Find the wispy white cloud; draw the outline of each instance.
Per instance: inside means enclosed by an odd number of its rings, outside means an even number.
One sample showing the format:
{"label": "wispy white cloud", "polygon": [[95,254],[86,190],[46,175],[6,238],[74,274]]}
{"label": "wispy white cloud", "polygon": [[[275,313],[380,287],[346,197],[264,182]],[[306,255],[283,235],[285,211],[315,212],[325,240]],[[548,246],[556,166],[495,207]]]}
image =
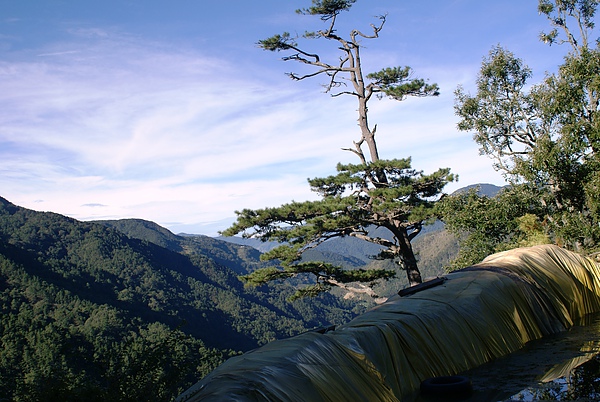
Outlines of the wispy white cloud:
{"label": "wispy white cloud", "polygon": [[83,52],[52,50],[53,57],[0,63],[0,85],[8,89],[0,95],[0,140],[4,157],[1,161],[3,195],[23,206],[53,211],[84,219],[135,217],[185,224],[223,219],[237,209],[270,205],[312,197],[305,182],[306,177],[328,173],[341,154],[340,145],[352,141],[329,115],[338,113],[339,107],[325,95],[309,103],[290,87],[267,92],[264,82],[244,79],[243,68],[237,69],[226,61],[210,58],[188,50],[167,50],[130,42],[119,44],[114,38],[107,43],[101,42]]}
{"label": "wispy white cloud", "polygon": [[44,57],[59,56],[70,55],[75,54],[80,52],[76,50],[66,50],[64,51],[56,52],[44,53],[38,54],[38,57]]}
{"label": "wispy white cloud", "polygon": [[[30,52],[33,56],[22,53],[0,61],[0,179],[1,196],[25,207],[56,212],[82,219],[112,219],[132,217],[150,219],[177,231],[215,233],[215,227],[222,229],[232,220],[234,210],[275,206],[289,201],[313,199],[305,178],[333,174],[336,162],[356,162],[353,154],[340,150],[359,138],[354,99],[321,95],[318,82],[285,83],[281,63],[271,72],[272,64],[242,63],[196,49],[144,40],[112,28],[70,29],[71,39]],[[441,84],[445,91],[439,99],[417,99],[404,102],[382,101],[371,104],[371,122],[379,124],[378,134],[383,158],[412,157],[414,167],[430,172],[440,167],[449,167],[461,176],[460,186],[482,181],[499,183],[500,179],[486,159],[478,156],[469,134],[456,132],[452,93],[457,83],[472,75],[465,69],[431,68],[417,73]],[[380,61],[397,62],[391,53],[379,51]]]}

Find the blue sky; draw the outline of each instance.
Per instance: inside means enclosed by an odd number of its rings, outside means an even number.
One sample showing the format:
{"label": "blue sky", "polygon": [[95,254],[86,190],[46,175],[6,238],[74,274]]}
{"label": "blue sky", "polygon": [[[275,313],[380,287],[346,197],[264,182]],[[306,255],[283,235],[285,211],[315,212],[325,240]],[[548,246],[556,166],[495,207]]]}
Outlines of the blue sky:
{"label": "blue sky", "polygon": [[[234,221],[234,210],[275,206],[294,200],[314,199],[305,179],[333,174],[337,162],[357,162],[355,155],[340,149],[359,139],[354,98],[332,98],[322,92],[322,78],[293,82],[283,74],[300,68],[256,47],[256,41],[284,31],[297,32],[321,27],[318,18],[296,15],[293,10],[311,5],[309,0],[172,0],[106,0],[99,2],[75,0],[0,0],[0,195],[18,205],[36,210],[57,212],[80,220],[134,218],[152,220],[174,231],[214,235]],[[480,0],[359,0],[351,11],[340,16],[339,34],[346,34],[352,27],[367,31],[375,16],[387,13],[387,21],[380,38],[364,44],[363,61],[367,72],[390,66],[412,66],[416,75],[440,84],[441,97],[398,102],[387,100],[371,102],[370,121],[378,124],[378,142],[382,158],[412,157],[414,168],[428,172],[448,166],[461,180],[447,187],[447,191],[478,182],[504,184],[488,158],[480,156],[471,134],[457,131],[453,92],[460,85],[472,90],[483,57],[498,43],[508,48],[534,69],[537,81],[559,64],[565,48],[544,46],[536,37],[549,26],[544,17],[537,14],[537,0],[484,1]],[[334,50],[321,48],[324,56],[338,57]]]}

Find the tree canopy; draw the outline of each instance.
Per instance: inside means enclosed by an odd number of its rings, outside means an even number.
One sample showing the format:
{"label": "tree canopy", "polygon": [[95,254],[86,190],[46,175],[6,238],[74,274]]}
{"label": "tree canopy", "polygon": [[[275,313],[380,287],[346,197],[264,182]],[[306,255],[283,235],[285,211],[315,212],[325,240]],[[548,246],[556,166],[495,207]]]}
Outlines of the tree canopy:
{"label": "tree canopy", "polygon": [[[308,274],[314,282],[298,290],[295,297],[315,295],[336,286],[377,297],[368,284],[379,279],[390,278],[396,274],[396,270],[346,270],[325,262],[302,261],[302,253],[334,237],[352,236],[381,246],[381,251],[376,258],[394,259],[405,269],[411,286],[422,281],[411,243],[426,222],[434,218],[433,207],[447,183],[456,178],[446,167],[428,175],[411,168],[411,158],[381,160],[375,137],[377,125],[371,126],[368,120],[368,102],[374,97],[401,101],[409,97],[438,96],[439,88],[423,79],[413,77],[413,70],[409,66],[387,67],[377,72],[364,75],[361,60],[362,40],[378,38],[386,22],[387,16],[378,16],[378,24],[371,24],[368,34],[354,28],[346,37],[340,36],[335,28],[338,15],[349,10],[355,1],[313,0],[311,7],[298,10],[300,14],[318,16],[326,25],[324,29],[297,36],[285,32],[257,42],[263,50],[287,52],[282,60],[298,62],[316,69],[309,73],[287,73],[291,79],[300,80],[320,76],[326,76],[325,92],[333,96],[350,95],[357,99],[360,136],[351,148],[343,148],[359,157],[359,164],[338,164],[336,174],[322,178],[309,179],[310,188],[321,197],[318,201],[295,202],[272,208],[236,211],[237,221],[222,234],[233,235],[241,232],[248,237],[257,237],[265,241],[278,241],[282,244],[264,255],[265,259],[279,260],[281,267],[269,267],[241,277],[251,285]],[[318,54],[308,50],[299,41],[319,40],[331,41],[342,55],[333,62],[328,62]],[[390,236],[384,237],[370,235],[374,227],[387,228]]]}
{"label": "tree canopy", "polygon": [[[599,199],[600,121],[598,116],[600,80],[600,51],[597,40],[591,42],[590,37],[594,32],[594,18],[598,2],[585,0],[557,1],[541,0],[538,7],[540,13],[548,18],[552,30],[539,36],[541,40],[549,45],[564,44],[570,48],[555,74],[547,74],[543,81],[535,85],[529,84],[533,72],[523,61],[508,50],[499,46],[493,48],[483,62],[477,81],[477,92],[473,96],[460,87],[456,92],[456,112],[460,118],[459,129],[474,132],[474,139],[480,146],[481,153],[492,158],[496,169],[502,172],[510,185],[505,191],[518,195],[510,198],[521,206],[512,208],[512,214],[507,219],[519,219],[526,210],[536,216],[549,240],[575,250],[588,251],[597,249],[600,241]],[[453,230],[474,233],[474,227],[457,225]],[[449,222],[457,221],[447,215]]]}
{"label": "tree canopy", "polygon": [[312,328],[343,323],[362,311],[362,307],[331,295],[311,302],[300,301],[291,305],[284,299],[294,291],[291,285],[284,288],[245,289],[237,278],[240,273],[248,272],[261,263],[249,247],[238,246],[206,236],[178,236],[151,222],[130,219],[118,221],[82,222],[53,213],[31,211],[17,206],[0,197],[0,389],[2,399],[13,401],[59,400],[64,401],[170,401],[233,354],[253,349],[274,339],[292,336]]}

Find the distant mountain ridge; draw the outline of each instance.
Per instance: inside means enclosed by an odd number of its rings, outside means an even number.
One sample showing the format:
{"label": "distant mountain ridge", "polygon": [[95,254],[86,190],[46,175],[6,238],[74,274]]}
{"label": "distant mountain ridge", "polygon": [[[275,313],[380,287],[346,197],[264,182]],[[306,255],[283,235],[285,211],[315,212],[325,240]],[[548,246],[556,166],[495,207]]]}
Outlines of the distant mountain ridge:
{"label": "distant mountain ridge", "polygon": [[116,221],[82,222],[54,213],[33,211],[15,205],[0,196],[0,338],[4,347],[0,352],[0,396],[10,399],[63,399],[69,394],[72,400],[106,400],[126,388],[133,400],[168,400],[212,369],[231,353],[248,350],[274,339],[293,335],[311,328],[345,322],[361,311],[354,304],[331,295],[289,304],[284,300],[293,290],[290,285],[274,288],[246,289],[236,276],[261,265],[258,251],[204,236],[189,238],[175,235],[155,223],[137,219]]}
{"label": "distant mountain ridge", "polygon": [[479,195],[483,195],[489,197],[494,197],[501,190],[507,186],[499,186],[487,183],[477,183],[479,184],[474,184],[463,187],[453,192],[453,194],[462,193],[460,192],[465,192],[474,188],[476,188]]}

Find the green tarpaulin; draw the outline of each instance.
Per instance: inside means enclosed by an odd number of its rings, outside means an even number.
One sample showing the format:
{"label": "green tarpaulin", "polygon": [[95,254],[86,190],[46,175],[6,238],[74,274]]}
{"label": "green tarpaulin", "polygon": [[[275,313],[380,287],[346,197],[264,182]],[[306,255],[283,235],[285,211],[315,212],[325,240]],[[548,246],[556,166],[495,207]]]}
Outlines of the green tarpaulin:
{"label": "green tarpaulin", "polygon": [[275,342],[227,361],[179,397],[181,401],[400,401],[414,394],[423,380],[432,377],[456,374],[522,348],[528,341],[565,330],[577,319],[589,313],[600,311],[600,269],[594,261],[555,246],[548,245],[513,250],[493,255],[477,265],[445,275],[442,284],[405,296],[395,296],[383,304],[332,331],[324,333],[312,332]]}

